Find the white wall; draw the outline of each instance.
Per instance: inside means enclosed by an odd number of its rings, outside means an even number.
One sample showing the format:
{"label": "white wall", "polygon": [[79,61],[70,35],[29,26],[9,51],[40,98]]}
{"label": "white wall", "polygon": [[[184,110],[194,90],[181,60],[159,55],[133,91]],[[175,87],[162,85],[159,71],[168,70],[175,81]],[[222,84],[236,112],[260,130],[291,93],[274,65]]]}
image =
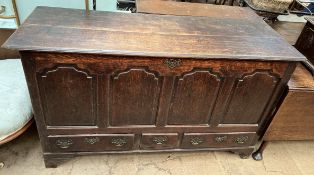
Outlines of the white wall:
{"label": "white wall", "polygon": [[[17,8],[18,10],[21,23],[23,23],[25,20],[37,6],[41,6],[60,7],[68,8],[81,9],[85,9],[85,0],[16,0]],[[117,1],[118,0],[96,0],[96,10],[101,11],[117,11],[116,5]],[[13,19],[0,19],[0,28],[16,28],[15,20]],[[2,5],[6,6],[6,11],[4,15],[12,15],[14,14],[13,7],[11,2],[13,1],[9,0],[0,0],[0,5]],[[90,10],[94,9],[93,8],[93,0],[89,0]]]}
{"label": "white wall", "polygon": [[[37,6],[61,7],[67,8],[80,9],[85,9],[85,0],[16,0],[16,3],[21,23],[23,23],[25,20]],[[0,0],[0,5],[5,5],[6,7],[6,11],[5,15],[12,15],[14,14],[13,7],[11,2],[13,1],[9,0]],[[4,19],[0,19],[0,28],[8,28],[8,26],[11,26],[13,20]],[[90,9],[92,10],[92,1],[94,0],[89,0]]]}

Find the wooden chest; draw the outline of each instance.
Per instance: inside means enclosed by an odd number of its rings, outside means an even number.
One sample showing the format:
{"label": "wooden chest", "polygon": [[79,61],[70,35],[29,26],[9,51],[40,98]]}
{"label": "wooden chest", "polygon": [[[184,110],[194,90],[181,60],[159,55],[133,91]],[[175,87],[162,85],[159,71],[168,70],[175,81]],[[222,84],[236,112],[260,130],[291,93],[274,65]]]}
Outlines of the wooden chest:
{"label": "wooden chest", "polygon": [[314,77],[314,18],[312,17],[308,17],[304,19],[308,20],[307,21],[297,41],[296,40],[295,48],[299,51],[308,59],[305,63],[307,67],[311,72],[313,75]]}
{"label": "wooden chest", "polygon": [[114,13],[110,12],[93,12],[86,17],[81,10],[73,10],[58,8],[38,7],[5,44],[5,47],[20,50],[33,105],[35,117],[47,167],[56,167],[58,162],[73,156],[106,153],[121,153],[204,150],[223,150],[237,152],[243,157],[248,157],[252,152],[257,141],[265,131],[271,119],[271,115],[298,61],[303,61],[304,57],[275,33],[264,21],[248,10],[236,7],[219,8],[222,16],[198,17],[159,15]]}
{"label": "wooden chest", "polygon": [[288,83],[288,92],[286,97],[275,116],[263,139],[263,140],[267,141],[282,140],[314,140],[314,80],[310,72],[302,65],[298,65],[289,82]]}

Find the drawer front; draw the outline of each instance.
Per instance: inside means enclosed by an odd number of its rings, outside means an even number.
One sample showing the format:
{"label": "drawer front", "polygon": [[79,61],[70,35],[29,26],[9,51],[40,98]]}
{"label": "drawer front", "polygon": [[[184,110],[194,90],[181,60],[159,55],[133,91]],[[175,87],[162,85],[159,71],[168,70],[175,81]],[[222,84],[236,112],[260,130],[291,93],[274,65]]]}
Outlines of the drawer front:
{"label": "drawer front", "polygon": [[59,136],[49,136],[48,138],[51,150],[53,151],[60,152],[74,152],[78,151],[87,152],[108,151],[121,150],[131,150],[133,146],[134,142],[134,135],[132,134],[110,134],[106,135],[101,135],[75,136],[71,135]]}
{"label": "drawer front", "polygon": [[176,133],[143,133],[142,135],[140,147],[142,149],[168,149],[177,148],[178,144],[178,134]]}
{"label": "drawer front", "polygon": [[181,147],[184,148],[190,149],[197,148],[209,148],[213,147],[217,148],[228,147],[235,147],[250,146],[253,142],[255,139],[256,134],[254,133],[185,133],[182,142]]}

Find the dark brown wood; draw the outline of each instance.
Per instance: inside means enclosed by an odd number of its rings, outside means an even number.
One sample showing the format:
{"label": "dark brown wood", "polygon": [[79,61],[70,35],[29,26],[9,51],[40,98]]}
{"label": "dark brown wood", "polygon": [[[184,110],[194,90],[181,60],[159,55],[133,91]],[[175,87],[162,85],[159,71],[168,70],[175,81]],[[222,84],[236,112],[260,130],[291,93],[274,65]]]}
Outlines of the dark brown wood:
{"label": "dark brown wood", "polygon": [[[263,60],[282,60],[301,61],[305,58],[287,43],[260,18],[249,10],[238,7],[223,6],[227,9],[220,11],[230,14],[224,16],[202,17],[180,16],[118,13],[110,12],[98,12],[94,11],[87,17],[83,14],[83,10],[42,7],[37,7],[28,20],[14,34],[12,38],[5,43],[4,47],[24,50],[66,52],[107,54],[120,55],[131,55],[157,57],[163,57],[217,59],[221,58],[244,59],[252,60],[256,59]],[[137,25],[129,27],[129,21]],[[241,12],[243,16],[234,15]],[[66,20],[63,16],[67,16]]]}
{"label": "dark brown wood", "polygon": [[232,147],[253,146],[250,144],[254,143],[255,137],[255,133],[221,133],[215,134],[209,133],[211,134],[205,133],[185,133],[182,140],[181,147],[184,148],[188,149],[203,148],[214,147],[218,148],[223,147],[228,147],[232,146]]}
{"label": "dark brown wood", "polygon": [[85,152],[85,151],[92,152],[96,152],[118,150],[130,150],[133,148],[134,142],[134,135],[132,134],[114,134],[100,135],[64,135],[60,136],[60,135],[49,136],[48,139],[49,144],[50,148],[49,149],[53,152],[80,152],[78,151]]}
{"label": "dark brown wood", "polygon": [[178,147],[179,143],[178,133],[143,133],[142,136],[140,146],[141,149],[149,149],[147,150],[154,149],[173,149]]}
{"label": "dark brown wood", "polygon": [[314,18],[309,18],[311,17],[307,18],[307,22],[302,31],[295,45],[296,49],[300,51],[308,60],[306,63],[306,65],[311,71],[314,77]]}
{"label": "dark brown wood", "polygon": [[269,23],[269,25],[285,39],[289,44],[294,45],[296,45],[295,44],[303,29],[305,24],[301,22],[288,22],[280,21],[276,21],[272,23]]}
{"label": "dark brown wood", "polygon": [[[300,64],[292,76],[292,80],[289,83],[289,89],[288,96],[285,100],[283,105],[279,110],[265,136],[265,140],[300,140],[304,139],[309,140],[313,139],[312,128],[314,128],[313,124],[313,113],[314,109],[313,102],[311,102],[314,86],[313,79],[307,70],[303,67]],[[210,8],[213,6],[200,6],[181,3],[166,3],[162,4],[158,2],[151,2],[156,4],[156,6],[149,6],[148,3],[141,3],[138,5],[140,13],[141,12],[182,15],[211,16],[215,11],[214,9],[205,11],[206,8]],[[291,44],[295,44],[304,25],[303,23],[296,23],[280,22],[276,21],[276,22],[269,24]],[[264,141],[258,150],[253,154],[253,158],[257,160],[261,160],[263,151],[266,147],[268,141]],[[232,108],[238,113],[236,116],[244,117],[246,120],[249,115],[245,117],[239,114],[245,114],[246,112],[241,113],[241,109],[246,106],[238,102],[236,108]],[[239,121],[234,115],[230,115],[230,119],[234,119],[231,121]],[[248,157],[248,154],[242,154],[243,157]],[[247,111],[252,108],[246,108],[243,110]],[[283,113],[279,111],[283,110],[283,109],[287,111]],[[254,117],[257,113],[252,113]],[[212,123],[218,123],[219,121],[216,122],[212,121]],[[247,97],[243,95],[239,97]],[[285,104],[287,100],[289,104]],[[253,105],[252,102],[248,103]],[[292,97],[291,94],[295,94]]]}
{"label": "dark brown wood", "polygon": [[[77,152],[76,154],[72,153],[52,153],[54,154],[48,153],[44,153],[45,166],[48,168],[55,168],[62,163],[63,163],[76,156],[84,156],[93,155],[96,153],[92,152]],[[254,149],[255,148],[251,146],[249,147],[236,147],[231,149],[229,148],[214,148],[198,149],[194,149],[194,151],[227,151],[239,154],[241,158],[245,159],[249,157],[252,153]],[[192,151],[189,149],[163,149],[157,150],[153,149],[155,150],[143,150],[123,151],[111,151],[97,152],[98,155],[107,154],[113,154],[138,153],[151,153],[151,154],[155,153],[157,154],[161,152],[172,152],[176,151],[185,152]]]}
{"label": "dark brown wood", "polygon": [[111,92],[111,96],[110,100],[111,102],[109,111],[110,115],[109,121],[110,121],[109,125],[114,126],[137,125],[151,125],[155,124],[158,106],[158,100],[160,92],[160,87],[162,83],[162,78],[158,74],[142,68],[132,68],[113,74],[110,83],[112,84],[110,88]]}
{"label": "dark brown wood", "polygon": [[229,104],[225,115],[221,123],[228,124],[238,124],[242,123],[253,124],[257,124],[263,114],[264,110],[268,103],[270,98],[273,94],[272,93],[276,87],[278,83],[278,77],[269,72],[265,71],[265,72],[260,71],[245,75],[236,81],[236,84],[234,88],[234,94],[229,100]]}
{"label": "dark brown wood", "polygon": [[[96,101],[95,103],[96,97],[95,91],[96,85],[96,76],[91,76],[88,72],[72,66],[60,67],[49,68],[44,70],[39,74],[37,76],[38,85],[42,95],[42,101],[45,105],[43,106],[46,118],[45,118],[47,126],[96,126]],[[79,97],[80,101],[76,101]],[[60,77],[64,77],[61,80]],[[59,98],[62,97],[62,100]]]}
{"label": "dark brown wood", "polygon": [[[3,59],[16,58],[20,58],[20,56],[17,50],[8,49],[2,48],[0,47],[0,60]],[[15,30],[16,29],[5,29],[1,28],[0,31],[0,46],[11,36]]]}
{"label": "dark brown wood", "polygon": [[[256,17],[253,11],[247,11],[246,9],[238,7],[232,7],[216,5],[206,4],[191,3],[181,2],[166,1],[158,0],[137,0],[136,3],[137,13],[161,14],[169,15],[186,16],[205,16],[236,19],[243,18],[252,19]],[[230,12],[231,8],[234,14],[235,15],[230,15]]]}
{"label": "dark brown wood", "polygon": [[285,99],[267,131],[263,139],[267,141],[282,140],[314,140],[314,81],[311,75],[305,67],[300,64],[296,69],[289,82],[289,88],[288,93]]}
{"label": "dark brown wood", "polygon": [[[314,106],[312,105],[314,101],[314,81],[310,71],[300,64],[296,69],[291,78],[288,84],[288,88],[287,93],[278,111],[277,111],[271,124],[264,136],[262,144],[257,151],[252,154],[252,157],[256,160],[263,160],[263,152],[270,141],[295,140],[314,140],[314,124],[313,126],[314,118]],[[312,50],[310,49],[304,49],[304,47],[311,47],[311,37],[308,37],[309,31],[307,32],[309,24],[303,28],[304,24],[300,23],[275,22],[272,26],[277,31],[291,44],[295,44],[298,49],[306,54],[310,54]],[[299,38],[299,34],[301,33]]]}
{"label": "dark brown wood", "polygon": [[[194,124],[203,124],[207,125],[211,116],[217,96],[221,87],[222,81],[218,74],[214,74],[209,71],[205,69],[201,70],[193,70],[190,72],[181,76],[182,77],[176,77],[174,84],[175,88],[173,94],[169,111],[169,115],[167,124],[172,125],[178,125],[187,124],[185,125]],[[195,111],[199,111],[196,114]],[[193,95],[190,93],[193,92]]]}
{"label": "dark brown wood", "polygon": [[[272,46],[268,41],[273,41],[277,44],[286,44],[263,22],[254,22],[255,28],[240,24],[253,19],[238,20],[225,18],[188,17],[193,21],[199,21],[197,28],[188,28],[193,22],[182,22],[188,18],[181,16],[113,14],[113,13],[91,13],[90,21],[78,15],[82,11],[47,8],[37,8],[28,20],[7,43],[6,47],[19,47],[34,109],[35,117],[47,167],[55,167],[59,161],[81,155],[109,153],[123,153],[200,150],[220,150],[238,152],[244,159],[250,155],[257,141],[264,133],[271,118],[271,114],[285,88],[297,62],[305,58],[292,48],[282,46],[281,54],[276,56]],[[63,36],[63,40],[55,40],[54,47],[49,47],[50,52],[45,52],[49,44],[59,29],[73,31],[88,27],[86,38],[90,36],[92,31],[101,33],[112,41],[110,48],[123,46],[119,52],[99,52],[97,55],[91,47],[98,47],[96,43],[108,42],[93,34],[94,42],[88,39],[71,45],[75,48],[69,50],[70,42],[74,41],[73,35]],[[233,36],[231,30],[223,34],[214,28],[230,24],[231,20],[249,34],[243,40],[264,40],[263,51],[253,55],[248,54],[240,56],[236,53],[245,54],[235,45],[240,38]],[[231,50],[220,44],[218,51],[212,47],[214,40],[206,42],[200,40],[196,42],[189,40],[189,47],[181,48],[169,45],[170,53],[166,55],[164,47],[168,45],[162,36],[172,36],[177,45],[188,44],[179,37],[188,35],[192,39],[214,36],[228,38]],[[154,36],[154,32],[160,33],[160,38],[156,42],[161,50],[158,54],[144,49],[150,46],[139,38],[119,40],[120,35],[131,36],[142,30],[147,31],[150,26],[151,33],[146,35]],[[133,20],[147,24],[125,31],[114,21],[108,23],[109,18],[119,18],[128,21]],[[38,34],[46,33],[39,46],[39,40],[26,41],[26,31],[35,27]],[[136,43],[137,47],[143,49],[137,56],[130,54],[132,42]],[[196,136],[204,140],[202,146],[191,146],[191,140]],[[71,16],[70,26],[59,18],[61,13]],[[196,53],[189,57],[175,54],[183,51],[183,49],[190,49],[187,53]],[[101,28],[99,24],[104,24],[103,18],[107,20],[106,28]],[[174,21],[181,26],[174,29],[172,25]],[[209,49],[202,51],[195,44]],[[208,35],[208,26],[214,35]],[[252,36],[254,33],[260,35],[259,39]],[[99,26],[93,29],[88,23]],[[161,28],[160,23],[170,23]],[[45,9],[50,17],[42,14]],[[17,45],[16,40],[24,40]],[[110,36],[102,32],[111,32]],[[265,37],[269,31],[271,37]],[[180,36],[174,33],[179,30]],[[219,52],[220,56],[215,56]],[[289,56],[285,55],[289,51]]]}
{"label": "dark brown wood", "polygon": [[[147,140],[151,138],[144,133],[189,133],[208,132],[203,135],[210,135],[210,132],[216,132],[232,134],[238,134],[233,132],[253,132],[249,143],[254,143],[251,139],[258,138],[263,129],[259,127],[265,122],[273,102],[269,103],[272,99],[276,98],[275,90],[282,91],[290,73],[286,71],[291,63],[276,61],[269,62],[253,61],[209,60],[185,59],[177,68],[171,69],[165,64],[167,59],[161,58],[141,58],[104,56],[100,55],[74,54],[22,52],[23,63],[26,69],[29,65],[35,65],[32,70],[25,69],[28,79],[33,82],[30,77],[35,77],[40,85],[31,97],[39,95],[42,99],[47,95],[45,91],[40,90],[42,86],[53,87],[54,91],[59,88],[62,95],[54,94],[54,96],[65,100],[60,102],[57,98],[49,101],[42,100],[37,112],[38,124],[44,134],[50,137],[43,139],[48,153],[61,151],[57,149],[58,139],[65,138],[65,145],[70,138],[69,149],[65,148],[64,152],[75,151],[95,151],[101,152],[111,148],[103,142],[91,147],[84,146],[84,138],[103,138],[98,134],[127,133],[133,133],[143,137],[134,137],[135,141],[131,143],[132,148],[139,148],[135,143],[141,142],[141,149],[169,149],[178,147],[175,143],[181,143],[179,136],[170,136],[169,143],[166,147],[149,145]],[[80,120],[62,117],[67,110],[89,110],[84,108],[68,105],[64,112],[60,111],[69,97],[76,98],[65,93],[71,85],[78,78],[84,84],[87,75],[97,80],[107,79],[107,89],[98,87],[90,89],[91,82],[84,86],[87,90],[80,93],[103,94],[102,98],[111,103],[100,103],[99,100],[87,102],[84,98],[77,97],[74,104],[86,103],[90,106],[97,106],[94,111],[103,111],[101,116],[98,112],[95,118],[91,113]],[[234,100],[241,102],[242,96],[236,95],[245,90],[247,97],[258,98],[260,104],[267,104],[268,108],[259,104],[251,105],[249,111],[264,111],[255,114],[254,119],[243,110],[243,116],[249,116],[246,120],[242,117],[239,121],[235,119],[223,122],[229,116],[238,115],[234,108],[238,108],[239,106],[228,105]],[[46,72],[52,69],[58,76],[52,81],[39,81]],[[120,90],[115,91],[114,80],[117,74],[124,77]],[[142,89],[152,87],[159,94],[155,98],[153,93],[148,93],[143,100],[140,94],[146,94]],[[251,146],[251,144],[237,145],[230,141],[223,148],[246,146]],[[55,113],[48,114],[45,107],[50,102],[54,102],[49,109]],[[112,102],[113,96],[122,97],[118,104]],[[130,110],[123,116],[111,115],[125,110]],[[221,148],[208,142],[204,148]],[[211,96],[218,96],[211,102],[203,99]],[[96,125],[92,125],[86,120],[96,118]],[[157,98],[157,105],[152,106],[151,99]],[[246,84],[242,77],[249,77],[250,83]],[[190,95],[180,95],[181,100],[175,100],[178,93]],[[171,83],[162,84],[167,77]],[[250,87],[249,84],[255,84],[261,88]],[[74,92],[81,91],[78,85]],[[124,99],[122,94],[131,94]],[[192,105],[202,106],[199,110]],[[85,73],[82,80],[82,70],[89,73]],[[209,96],[199,96],[200,92]],[[48,124],[49,119],[55,122]],[[263,94],[262,98],[255,94]],[[147,114],[142,111],[152,111]],[[178,117],[172,111],[177,111]],[[70,70],[71,74],[63,69]],[[202,98],[196,101],[195,97]],[[237,91],[240,87],[245,89]],[[171,101],[160,100],[164,98]],[[169,79],[168,77],[179,77]],[[240,86],[238,82],[243,82]],[[144,105],[139,107],[136,105]],[[66,103],[71,103],[71,100]]]}
{"label": "dark brown wood", "polygon": [[266,147],[270,141],[302,140],[313,140],[314,138],[314,100],[314,80],[311,74],[303,65],[299,64],[296,69],[291,78],[288,84],[287,94],[275,115],[268,129],[263,138],[263,142],[259,149],[254,153],[252,155],[255,160],[263,160],[263,152]]}

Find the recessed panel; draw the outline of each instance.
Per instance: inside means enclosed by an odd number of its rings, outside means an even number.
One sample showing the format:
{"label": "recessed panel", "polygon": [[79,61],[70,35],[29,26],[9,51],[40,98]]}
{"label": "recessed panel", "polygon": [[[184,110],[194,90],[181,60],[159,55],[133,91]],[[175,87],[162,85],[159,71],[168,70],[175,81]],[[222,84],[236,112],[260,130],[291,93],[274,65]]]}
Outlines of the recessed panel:
{"label": "recessed panel", "polygon": [[113,126],[141,125],[155,125],[158,106],[159,96],[160,92],[161,80],[156,74],[145,69],[130,69],[119,73],[112,76],[111,86],[110,125]]}
{"label": "recessed panel", "polygon": [[179,125],[202,124],[208,124],[211,114],[221,83],[221,79],[216,75],[206,70],[196,70],[186,74],[182,77],[176,79],[173,95],[169,112],[168,120],[167,124],[174,125]]}
{"label": "recessed panel", "polygon": [[40,83],[39,84],[42,95],[43,104],[45,115],[45,119],[48,126],[92,126],[96,125],[95,104],[96,104],[94,78],[87,73],[74,67],[58,67],[46,71],[39,76]]}
{"label": "recessed panel", "polygon": [[264,113],[264,111],[270,100],[277,85],[278,80],[276,76],[268,72],[255,72],[251,74],[246,75],[242,78],[236,81],[235,88],[232,95],[225,115],[222,122],[224,124],[258,124],[260,120]]}

